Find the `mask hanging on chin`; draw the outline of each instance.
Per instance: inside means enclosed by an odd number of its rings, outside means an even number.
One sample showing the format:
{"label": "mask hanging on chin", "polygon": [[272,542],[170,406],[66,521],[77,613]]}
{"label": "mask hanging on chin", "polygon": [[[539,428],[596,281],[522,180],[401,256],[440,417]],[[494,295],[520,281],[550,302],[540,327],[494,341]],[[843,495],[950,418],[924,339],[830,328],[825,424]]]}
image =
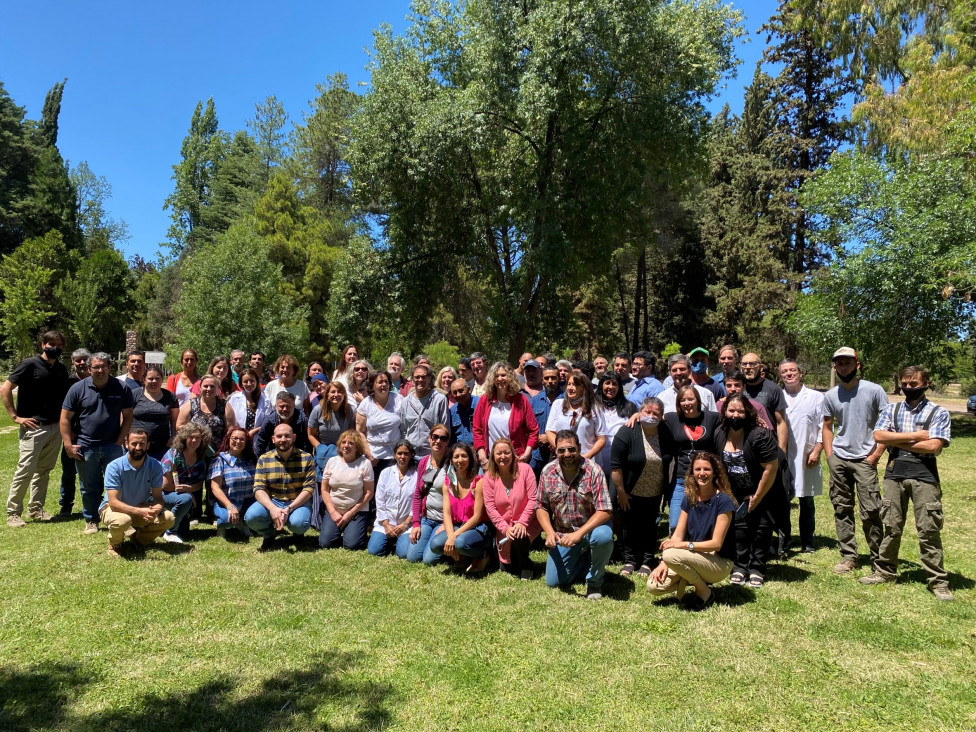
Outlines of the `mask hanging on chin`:
{"label": "mask hanging on chin", "polygon": [[844,383],[850,383],[857,375],[857,369],[853,369],[850,374],[846,375],[841,375],[838,371],[837,375],[840,380]]}

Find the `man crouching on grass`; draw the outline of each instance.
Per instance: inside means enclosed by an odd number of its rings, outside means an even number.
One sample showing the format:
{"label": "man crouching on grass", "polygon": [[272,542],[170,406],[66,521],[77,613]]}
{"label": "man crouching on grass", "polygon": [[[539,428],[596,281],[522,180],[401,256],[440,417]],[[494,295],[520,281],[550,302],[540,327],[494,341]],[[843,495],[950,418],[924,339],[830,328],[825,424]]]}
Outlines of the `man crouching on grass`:
{"label": "man crouching on grass", "polygon": [[174,525],[176,517],[169,511],[165,510],[162,498],[163,468],[159,461],[146,455],[149,440],[147,432],[139,427],[129,431],[126,442],[127,454],[110,462],[106,468],[105,477],[106,498],[99,508],[99,515],[109,532],[108,555],[118,558],[126,533],[134,528],[133,541],[145,547]]}
{"label": "man crouching on grass", "polygon": [[605,567],[613,550],[613,533],[610,525],[612,508],[604,472],[596,463],[581,456],[579,439],[573,430],[560,430],[555,437],[556,460],[543,468],[539,490],[539,505],[536,515],[546,536],[546,545],[549,551],[546,569],[546,585],[564,587],[585,578],[587,585],[586,596],[589,601],[602,599],[601,590],[605,574]]}

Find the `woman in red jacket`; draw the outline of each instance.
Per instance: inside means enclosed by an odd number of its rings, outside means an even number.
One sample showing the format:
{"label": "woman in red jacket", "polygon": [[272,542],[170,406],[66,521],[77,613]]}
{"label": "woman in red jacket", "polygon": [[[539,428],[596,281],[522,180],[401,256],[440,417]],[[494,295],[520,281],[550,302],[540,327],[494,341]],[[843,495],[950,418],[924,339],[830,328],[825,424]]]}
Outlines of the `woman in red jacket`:
{"label": "woman in red jacket", "polygon": [[490,367],[486,377],[484,394],[479,400],[472,419],[474,447],[483,471],[488,465],[488,457],[493,441],[504,437],[511,441],[517,460],[528,464],[533,448],[537,445],[539,428],[527,395],[521,394],[519,383],[512,369],[505,362],[497,362]]}

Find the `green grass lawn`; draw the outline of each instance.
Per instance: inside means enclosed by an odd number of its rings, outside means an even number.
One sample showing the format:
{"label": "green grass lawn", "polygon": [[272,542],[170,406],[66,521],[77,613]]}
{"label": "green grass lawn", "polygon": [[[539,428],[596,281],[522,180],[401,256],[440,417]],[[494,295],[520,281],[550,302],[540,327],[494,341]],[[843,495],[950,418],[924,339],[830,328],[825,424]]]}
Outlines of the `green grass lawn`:
{"label": "green grass lawn", "polygon": [[[771,566],[767,585],[758,592],[720,585],[717,604],[705,614],[688,614],[670,600],[655,602],[641,586],[610,571],[602,603],[497,573],[475,581],[450,572],[341,550],[319,551],[311,535],[301,545],[259,555],[256,543],[228,543],[208,527],[194,528],[192,550],[155,544],[138,560],[114,560],[104,553],[108,535],[82,536],[82,521],[0,530],[0,730],[297,730],[436,729],[685,730],[976,729],[976,609],[973,604],[976,569],[976,494],[971,475],[976,459],[976,420],[961,416],[954,421],[955,442],[941,459],[946,521],[943,536],[955,603],[939,603],[926,591],[913,527],[905,529],[902,583],[871,588],[829,571],[838,560],[829,500],[817,498],[819,550]],[[16,459],[16,434],[0,435],[0,484],[6,492]],[[57,474],[49,490],[48,511],[57,510]]]}

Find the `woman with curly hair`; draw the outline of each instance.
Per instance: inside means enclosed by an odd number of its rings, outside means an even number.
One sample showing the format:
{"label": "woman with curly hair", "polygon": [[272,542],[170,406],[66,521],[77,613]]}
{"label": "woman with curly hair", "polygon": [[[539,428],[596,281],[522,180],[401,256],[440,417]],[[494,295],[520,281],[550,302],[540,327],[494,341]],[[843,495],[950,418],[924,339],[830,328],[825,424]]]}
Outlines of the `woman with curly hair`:
{"label": "woman with curly hair", "polygon": [[709,586],[728,577],[732,569],[735,556],[735,537],[731,527],[736,506],[722,463],[714,454],[703,452],[697,452],[692,455],[685,478],[683,499],[678,523],[672,536],[661,543],[662,560],[647,582],[647,588],[654,596],[675,593],[682,600],[688,585],[694,588],[690,608],[696,611],[705,610],[714,603],[714,594]]}
{"label": "woman with curly hair", "polygon": [[207,427],[196,422],[188,422],[180,427],[172,441],[172,446],[161,461],[164,472],[163,481],[163,503],[174,514],[175,520],[174,528],[164,534],[164,540],[175,543],[182,543],[189,538],[189,513],[193,505],[201,505],[203,488],[214,453],[211,447],[212,434]]}
{"label": "woman with curly hair", "polygon": [[539,426],[528,398],[521,390],[520,384],[514,370],[506,362],[495,362],[486,374],[484,395],[479,398],[472,420],[473,443],[478,462],[483,470],[487,468],[489,455],[494,441],[503,437],[510,440],[517,460],[528,463],[532,452],[538,441]]}

